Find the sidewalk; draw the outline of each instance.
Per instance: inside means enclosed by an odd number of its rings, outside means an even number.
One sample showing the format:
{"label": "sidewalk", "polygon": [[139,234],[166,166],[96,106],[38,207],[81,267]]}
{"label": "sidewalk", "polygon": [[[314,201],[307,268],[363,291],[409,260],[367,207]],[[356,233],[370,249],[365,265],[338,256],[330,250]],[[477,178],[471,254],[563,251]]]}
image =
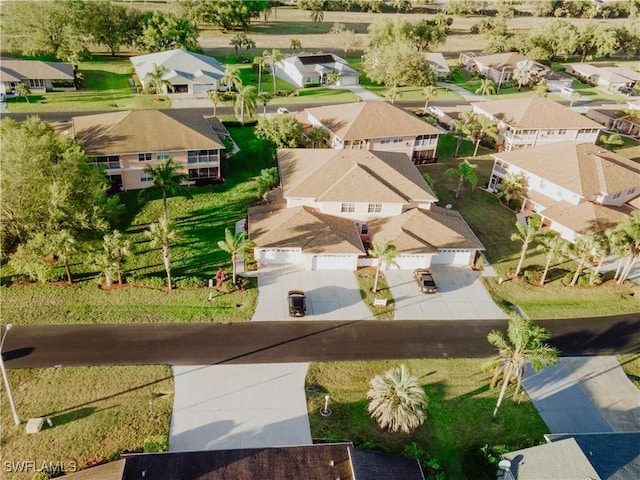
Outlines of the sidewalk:
{"label": "sidewalk", "polygon": [[552,433],[588,433],[640,431],[640,391],[626,376],[615,356],[600,356],[596,357],[571,357],[561,358],[556,366],[545,369],[537,373],[529,370],[523,381],[523,385],[536,408]]}
{"label": "sidewalk", "polygon": [[384,101],[385,99],[371,92],[365,88],[359,85],[350,85],[346,86],[338,86],[333,86],[329,88],[341,89],[345,89],[350,91],[359,97],[363,101]]}
{"label": "sidewalk", "polygon": [[457,85],[451,83],[445,82],[437,82],[437,86],[451,90],[460,95],[467,101],[472,102],[479,102],[486,101],[486,99],[479,95],[477,95]]}

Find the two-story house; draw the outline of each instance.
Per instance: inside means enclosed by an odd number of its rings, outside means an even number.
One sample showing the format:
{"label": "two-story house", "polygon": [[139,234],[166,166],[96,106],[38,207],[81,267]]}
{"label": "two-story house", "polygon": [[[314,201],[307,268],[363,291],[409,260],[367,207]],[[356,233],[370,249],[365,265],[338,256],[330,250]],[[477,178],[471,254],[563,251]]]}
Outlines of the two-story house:
{"label": "two-story house", "polygon": [[555,230],[568,241],[574,241],[576,234],[602,231],[615,225],[628,216],[633,209],[628,203],[640,196],[640,164],[590,143],[578,143],[569,141],[532,148],[494,154],[495,160],[489,187],[494,189],[507,174],[521,174],[526,180],[526,192],[523,199],[522,211],[528,215],[536,211],[543,219],[543,225]]}
{"label": "two-story house", "polygon": [[361,150],[295,149],[280,149],[277,154],[281,185],[267,205],[249,209],[249,238],[256,244],[254,255],[260,264],[302,264],[309,270],[322,269],[345,269],[354,270],[359,266],[371,265],[371,259],[366,258],[367,247],[373,242],[393,241],[398,249],[397,264],[404,269],[427,267],[432,263],[441,263],[469,265],[482,245],[458,212],[434,206],[437,199],[420,173],[405,153]]}
{"label": "two-story house", "polygon": [[321,127],[328,132],[328,144],[335,149],[357,149],[406,153],[416,164],[435,163],[438,137],[441,132],[418,117],[395,105],[379,101],[366,101],[355,103],[332,105],[305,109],[302,120],[314,127]]}
{"label": "two-story house", "polygon": [[156,165],[171,158],[182,167],[181,171],[188,174],[190,181],[196,184],[212,182],[221,179],[221,157],[224,146],[211,123],[200,114],[187,111],[171,110],[134,110],[73,117],[70,125],[69,134],[83,143],[89,156],[93,158],[94,166],[103,168],[111,181],[114,188],[127,191],[153,186],[153,178],[143,170],[149,165]]}
{"label": "two-story house", "polygon": [[595,143],[602,128],[601,125],[570,109],[554,101],[545,98],[535,97],[485,102],[472,103],[473,111],[497,121],[499,136],[497,143],[499,151],[519,149],[570,140],[573,141]]}

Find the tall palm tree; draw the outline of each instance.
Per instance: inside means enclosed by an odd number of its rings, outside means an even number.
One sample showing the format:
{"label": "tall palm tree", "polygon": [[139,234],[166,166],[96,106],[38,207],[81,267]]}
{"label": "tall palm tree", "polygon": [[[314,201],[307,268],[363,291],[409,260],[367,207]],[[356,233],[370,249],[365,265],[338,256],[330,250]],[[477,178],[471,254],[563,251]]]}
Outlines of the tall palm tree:
{"label": "tall palm tree", "polygon": [[571,286],[575,286],[578,279],[587,260],[593,256],[597,241],[594,234],[583,234],[577,236],[572,247],[572,253],[579,258],[578,266],[570,284]]}
{"label": "tall palm tree", "polygon": [[324,18],[324,12],[323,7],[324,1],[320,0],[314,0],[310,6],[311,11],[310,16],[312,22],[317,23],[321,22]]}
{"label": "tall palm tree", "polygon": [[256,177],[256,181],[258,185],[258,189],[260,197],[265,201],[267,192],[279,184],[279,180],[278,171],[277,167],[272,167],[270,168],[261,169],[260,176]]}
{"label": "tall palm tree", "polygon": [[429,85],[423,89],[423,94],[425,98],[425,102],[423,111],[426,114],[429,102],[432,98],[437,97],[438,91],[438,90],[437,86],[433,85]]}
{"label": "tall palm tree", "polygon": [[182,167],[175,163],[172,158],[168,159],[155,166],[151,165],[146,166],[144,172],[152,176],[154,185],[160,188],[162,192],[163,210],[165,223],[168,223],[169,219],[167,200],[168,196],[178,194],[191,199],[191,195],[187,188],[181,184],[188,180],[188,175],[177,171]]}
{"label": "tall palm tree", "polygon": [[473,157],[476,157],[481,142],[484,138],[488,137],[496,141],[498,140],[499,134],[497,123],[491,119],[482,115],[476,116],[477,122],[472,133],[475,143],[475,147]]}
{"label": "tall palm tree", "polygon": [[395,259],[397,256],[397,249],[395,245],[387,240],[382,243],[374,243],[371,249],[368,250],[368,254],[372,257],[377,259],[377,264],[375,278],[374,280],[373,293],[377,293],[378,289],[378,284],[380,271],[383,264],[399,267]]}
{"label": "tall palm tree", "polygon": [[478,127],[478,115],[471,110],[469,110],[462,113],[459,119],[453,121],[454,130],[457,136],[457,142],[454,157],[458,159],[459,151],[463,137],[472,137],[473,133]]}
{"label": "tall palm tree", "polygon": [[269,102],[273,99],[273,94],[270,92],[262,91],[264,92],[258,92],[257,94],[257,98],[259,99],[263,106],[263,115],[266,116],[266,107]]}
{"label": "tall palm tree", "polygon": [[580,94],[578,91],[574,90],[572,91],[571,92],[569,97],[570,103],[570,107],[572,107],[575,102],[576,101],[580,98]]}
{"label": "tall palm tree", "polygon": [[495,83],[490,79],[486,78],[481,80],[481,84],[475,91],[475,93],[480,95],[483,99],[487,95],[495,94],[497,92]]}
{"label": "tall palm tree", "polygon": [[150,241],[150,243],[153,248],[161,246],[163,262],[167,277],[168,291],[172,290],[170,251],[170,243],[179,240],[179,235],[178,231],[174,229],[173,224],[164,218],[160,218],[158,223],[151,224],[149,230],[145,231],[145,235]]}
{"label": "tall palm tree", "polygon": [[452,129],[455,134],[457,138],[456,148],[454,154],[454,158],[459,158],[459,152],[462,141],[465,135],[465,126],[462,120],[453,120],[452,125]]}
{"label": "tall palm tree", "polygon": [[381,428],[395,432],[402,431],[408,434],[423,423],[426,417],[427,397],[417,377],[409,373],[403,364],[398,368],[394,368],[381,375],[375,376],[370,382],[370,387],[366,397],[371,400],[368,406],[368,411],[377,422]]}
{"label": "tall palm tree", "polygon": [[387,91],[384,95],[385,98],[393,104],[394,104],[395,100],[399,97],[399,91],[397,86],[396,85],[392,85]]}
{"label": "tall palm tree", "polygon": [[545,254],[546,260],[544,270],[539,285],[544,286],[549,269],[552,261],[557,260],[562,261],[568,257],[569,246],[568,242],[561,237],[557,232],[550,230],[542,234],[538,239],[538,244],[537,249]]}
{"label": "tall palm tree", "polygon": [[299,50],[302,48],[300,40],[295,38],[292,38],[290,41],[290,49],[296,51],[294,50]]}
{"label": "tall palm tree", "polygon": [[217,116],[217,105],[223,103],[223,97],[222,93],[217,90],[210,90],[207,92],[207,96],[210,101],[212,101],[213,105],[214,113],[214,117]]}
{"label": "tall palm tree", "polygon": [[59,259],[63,262],[67,278],[68,284],[73,284],[73,279],[69,262],[69,257],[78,251],[78,245],[76,239],[71,231],[64,229],[45,237],[48,244],[48,253]]}
{"label": "tall palm tree", "polygon": [[609,231],[606,231],[602,234],[596,234],[594,238],[593,258],[597,263],[594,273],[598,275],[603,264],[607,257],[611,252],[611,247],[610,238],[613,234]]}
{"label": "tall palm tree", "polygon": [[458,177],[458,184],[456,190],[455,198],[458,199],[459,197],[465,182],[470,184],[473,190],[477,184],[478,179],[476,173],[477,165],[469,163],[466,159],[459,164],[457,168],[451,168],[445,171],[445,175],[450,176]]}
{"label": "tall palm tree", "polygon": [[258,70],[259,75],[258,78],[258,95],[261,91],[262,77],[262,71],[265,61],[264,62],[264,57],[260,56],[256,56],[253,60],[253,64],[258,66]]}
{"label": "tall palm tree", "polygon": [[306,135],[311,143],[311,148],[326,148],[326,141],[328,136],[328,132],[324,128],[320,127],[313,127]]}
{"label": "tall palm tree", "polygon": [[231,256],[232,268],[232,280],[235,286],[236,282],[236,263],[238,255],[250,251],[254,245],[250,240],[248,240],[244,231],[239,232],[235,234],[232,234],[230,229],[225,229],[225,240],[217,243],[218,247]]}
{"label": "tall palm tree", "polygon": [[103,237],[103,249],[109,259],[113,262],[114,268],[114,272],[117,277],[119,286],[123,284],[122,275],[122,264],[125,258],[131,255],[132,253],[130,240],[125,238],[121,232],[117,230],[113,230],[112,234],[105,234]]}
{"label": "tall palm tree", "polygon": [[227,90],[230,91],[234,88],[239,89],[242,84],[240,72],[240,69],[237,65],[231,64],[225,66],[225,72],[224,76],[220,80],[220,82],[227,85]]}
{"label": "tall palm tree", "polygon": [[285,57],[280,50],[273,49],[270,51],[266,49],[263,53],[264,62],[269,66],[271,72],[273,83],[273,92],[276,92],[276,64]]}
{"label": "tall palm tree", "polygon": [[31,92],[28,85],[22,82],[17,85],[16,90],[16,94],[17,98],[24,97],[28,103],[30,102],[28,97],[31,93]]}
{"label": "tall palm tree", "polygon": [[156,99],[159,100],[164,87],[174,92],[174,87],[168,80],[164,78],[165,74],[169,71],[162,65],[153,64],[153,70],[147,73],[145,79],[150,87],[155,91],[156,95]]}
{"label": "tall palm tree", "polygon": [[626,257],[624,265],[617,280],[620,285],[626,280],[633,267],[640,257],[640,211],[634,211],[632,215],[618,224],[614,229],[613,235],[615,236],[615,249]]}
{"label": "tall palm tree", "polygon": [[515,399],[520,390],[522,380],[527,368],[527,363],[531,364],[536,372],[557,363],[559,351],[544,342],[550,338],[550,333],[545,329],[536,325],[533,321],[524,319],[515,313],[511,312],[507,332],[507,338],[499,331],[491,331],[487,337],[488,342],[498,349],[498,354],[483,366],[483,370],[493,370],[494,374],[489,387],[494,388],[499,380],[502,379],[502,386],[493,415],[495,419],[507,389],[512,379],[516,379],[516,387],[513,395]]}
{"label": "tall palm tree", "polygon": [[542,234],[540,228],[542,220],[539,214],[534,214],[528,218],[526,227],[521,224],[520,221],[516,221],[515,226],[517,231],[510,236],[511,241],[518,241],[522,242],[520,258],[515,273],[516,278],[520,274],[527,250],[530,244],[538,238]]}
{"label": "tall palm tree", "polygon": [[502,203],[508,206],[512,200],[520,200],[526,189],[526,181],[523,175],[510,172],[509,171],[497,186],[498,193],[497,195]]}
{"label": "tall palm tree", "polygon": [[245,112],[250,117],[254,115],[256,111],[257,101],[257,95],[256,88],[252,85],[241,87],[240,90],[235,94],[234,109],[236,115],[240,114],[240,120],[243,125]]}

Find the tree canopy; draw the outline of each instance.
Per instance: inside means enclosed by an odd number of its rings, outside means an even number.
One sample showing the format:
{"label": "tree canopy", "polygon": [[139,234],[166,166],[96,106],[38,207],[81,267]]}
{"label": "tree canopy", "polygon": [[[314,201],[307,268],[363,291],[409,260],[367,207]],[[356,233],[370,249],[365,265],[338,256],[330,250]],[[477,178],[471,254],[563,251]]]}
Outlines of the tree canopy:
{"label": "tree canopy", "polygon": [[135,42],[137,47],[148,52],[157,52],[177,48],[182,48],[188,50],[195,50],[199,49],[197,40],[198,36],[198,29],[195,23],[186,18],[177,16],[171,13],[166,13],[158,11],[144,13],[141,19],[142,31]]}
{"label": "tree canopy", "polygon": [[256,137],[270,141],[278,148],[297,148],[302,146],[302,128],[299,122],[293,116],[285,114],[281,114],[270,117],[259,117],[257,125],[255,129],[255,133]]}

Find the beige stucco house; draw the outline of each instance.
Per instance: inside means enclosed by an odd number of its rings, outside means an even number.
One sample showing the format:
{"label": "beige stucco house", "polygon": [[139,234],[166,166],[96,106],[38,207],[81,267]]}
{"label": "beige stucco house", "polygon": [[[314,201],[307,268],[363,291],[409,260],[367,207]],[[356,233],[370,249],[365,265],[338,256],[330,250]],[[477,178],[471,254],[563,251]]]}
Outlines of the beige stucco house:
{"label": "beige stucco house", "polygon": [[5,94],[15,93],[17,86],[21,83],[26,84],[32,93],[43,93],[49,91],[68,91],[76,89],[75,80],[75,74],[73,65],[66,63],[51,62],[32,60],[25,60],[3,57],[0,60],[0,93]]}

